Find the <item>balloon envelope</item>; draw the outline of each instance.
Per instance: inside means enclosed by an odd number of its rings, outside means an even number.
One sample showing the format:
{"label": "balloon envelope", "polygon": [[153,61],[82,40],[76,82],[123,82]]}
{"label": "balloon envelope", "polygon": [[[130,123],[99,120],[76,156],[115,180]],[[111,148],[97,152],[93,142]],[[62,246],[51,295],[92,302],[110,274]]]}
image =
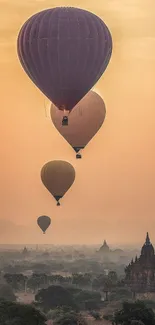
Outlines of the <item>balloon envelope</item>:
{"label": "balloon envelope", "polygon": [[85,147],[98,131],[102,125],[105,119],[106,111],[105,105],[103,100],[95,91],[90,91],[75,107],[73,111],[71,112],[69,125],[67,127],[63,127],[61,122],[62,118],[62,114],[52,103],[50,110],[51,118],[54,125],[60,133],[74,149],[77,153],[81,149]]}
{"label": "balloon envelope", "polygon": [[42,169],[41,172],[41,179],[44,185],[48,190],[54,197],[58,203],[57,205],[59,205],[59,199],[63,197],[64,195],[69,189],[73,183],[75,179],[75,171],[72,165],[68,162],[59,160],[54,160],[56,161],[51,161],[45,164]]}
{"label": "balloon envelope", "polygon": [[74,107],[94,85],[99,79],[105,70],[109,62],[112,52],[112,40],[110,32],[105,24],[99,17],[88,11],[76,8],[59,7],[57,8],[49,9],[39,12],[28,19],[20,30],[17,43],[17,50],[20,61],[25,71],[38,88],[60,109],[71,111]]}
{"label": "balloon envelope", "polygon": [[50,217],[46,216],[42,216],[38,217],[37,221],[38,225],[41,229],[43,232],[44,234],[45,232],[50,225],[51,224],[51,220]]}

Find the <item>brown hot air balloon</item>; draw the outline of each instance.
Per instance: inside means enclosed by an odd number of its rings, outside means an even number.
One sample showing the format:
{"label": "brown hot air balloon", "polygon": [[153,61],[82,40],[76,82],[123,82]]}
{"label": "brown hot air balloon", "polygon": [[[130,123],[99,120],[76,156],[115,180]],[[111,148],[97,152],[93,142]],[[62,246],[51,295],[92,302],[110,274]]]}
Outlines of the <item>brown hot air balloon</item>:
{"label": "brown hot air balloon", "polygon": [[41,179],[44,185],[52,195],[53,195],[57,202],[57,205],[60,205],[59,201],[65,194],[69,189],[73,183],[75,179],[75,171],[72,165],[68,162],[59,160],[54,160],[56,161],[51,161],[45,164],[42,169],[41,172]]}
{"label": "brown hot air balloon", "polygon": [[90,91],[74,108],[70,115],[70,121],[69,125],[65,128],[63,127],[61,122],[62,120],[62,114],[52,103],[50,111],[52,121],[54,125],[60,133],[67,141],[73,148],[77,154],[76,157],[81,159],[81,155],[78,152],[85,147],[98,131],[102,125],[105,119],[106,111],[105,105],[103,100],[96,92]]}
{"label": "brown hot air balloon", "polygon": [[47,216],[40,216],[39,218],[38,216],[37,223],[39,227],[40,227],[44,234],[45,234],[46,230],[47,230],[51,223],[51,218]]}

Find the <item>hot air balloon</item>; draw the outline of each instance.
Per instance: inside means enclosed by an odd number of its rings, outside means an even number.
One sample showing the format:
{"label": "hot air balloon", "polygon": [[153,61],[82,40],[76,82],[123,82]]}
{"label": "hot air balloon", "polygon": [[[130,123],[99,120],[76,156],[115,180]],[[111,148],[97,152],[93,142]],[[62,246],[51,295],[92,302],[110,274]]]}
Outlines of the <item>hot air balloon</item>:
{"label": "hot air balloon", "polygon": [[100,78],[108,65],[112,52],[112,40],[110,32],[108,28],[105,24],[99,17],[92,13],[82,9],[69,7],[56,7],[58,8],[48,9],[35,14],[26,21],[19,32],[17,43],[17,50],[20,62],[27,74],[34,83],[54,104],[58,109],[64,111],[64,117],[62,122],[63,126],[68,124],[68,114],[74,107],[87,93],[96,83]]}
{"label": "hot air balloon", "polygon": [[57,206],[61,205],[60,204],[59,201],[65,194],[69,189],[73,183],[75,179],[75,171],[72,165],[69,163],[65,161],[55,160],[56,161],[51,161],[45,164],[42,169],[41,172],[41,179],[44,185],[52,195],[53,195],[57,202]]}
{"label": "hot air balloon", "polygon": [[40,227],[44,234],[45,234],[46,230],[47,230],[51,223],[51,218],[47,216],[40,216],[39,218],[38,216],[37,223],[39,227]]}
{"label": "hot air balloon", "polygon": [[103,100],[95,91],[90,91],[75,107],[73,111],[71,112],[70,117],[70,122],[67,128],[62,127],[61,121],[62,115],[52,103],[51,107],[50,112],[53,123],[56,128],[60,133],[67,141],[73,148],[77,154],[75,158],[81,158],[79,151],[85,147],[98,131],[102,125],[105,119],[106,111],[105,105]]}

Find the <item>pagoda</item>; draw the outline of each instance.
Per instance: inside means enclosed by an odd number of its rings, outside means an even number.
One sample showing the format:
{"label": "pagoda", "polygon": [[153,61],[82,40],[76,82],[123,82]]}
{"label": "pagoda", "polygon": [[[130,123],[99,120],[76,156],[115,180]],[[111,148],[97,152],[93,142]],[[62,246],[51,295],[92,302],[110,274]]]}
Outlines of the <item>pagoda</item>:
{"label": "pagoda", "polygon": [[27,257],[29,254],[28,250],[25,246],[24,249],[23,248],[22,253],[23,257]]}
{"label": "pagoda", "polygon": [[107,244],[106,240],[104,240],[103,244],[100,248],[98,252],[101,253],[109,253],[110,251],[110,249],[108,245]]}
{"label": "pagoda", "polygon": [[141,253],[139,257],[136,256],[134,261],[133,258],[131,262],[125,269],[125,283],[132,288],[133,291],[138,293],[143,292],[143,293],[147,292],[155,292],[155,254],[153,245],[151,244],[148,232],[147,231],[146,240],[143,246],[142,245]]}

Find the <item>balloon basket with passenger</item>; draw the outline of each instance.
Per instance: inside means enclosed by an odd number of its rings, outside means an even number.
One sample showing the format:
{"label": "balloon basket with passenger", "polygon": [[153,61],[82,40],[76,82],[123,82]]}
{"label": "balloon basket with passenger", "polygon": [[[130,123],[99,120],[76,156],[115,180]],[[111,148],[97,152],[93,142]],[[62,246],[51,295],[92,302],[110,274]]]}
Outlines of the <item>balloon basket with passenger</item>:
{"label": "balloon basket with passenger", "polygon": [[70,112],[68,109],[67,110],[65,105],[60,105],[59,108],[59,110],[63,112],[62,125],[63,126],[68,126],[68,117],[70,113]]}
{"label": "balloon basket with passenger", "polygon": [[75,149],[76,155],[76,159],[82,159],[82,154],[80,152],[81,149],[84,149],[84,146],[80,147],[73,147],[74,151]]}
{"label": "balloon basket with passenger", "polygon": [[63,116],[62,122],[62,126],[68,126],[68,116]]}

